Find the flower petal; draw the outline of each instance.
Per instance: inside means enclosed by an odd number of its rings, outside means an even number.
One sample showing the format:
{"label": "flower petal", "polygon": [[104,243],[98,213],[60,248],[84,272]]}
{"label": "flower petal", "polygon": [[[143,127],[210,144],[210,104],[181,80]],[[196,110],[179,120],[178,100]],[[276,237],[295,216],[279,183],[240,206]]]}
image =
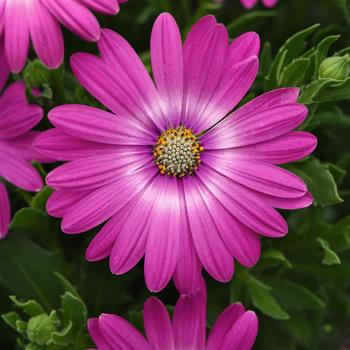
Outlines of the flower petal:
{"label": "flower petal", "polygon": [[141,170],[134,174],[121,177],[110,184],[99,188],[82,199],[67,212],[64,217],[61,226],[64,233],[78,233],[89,230],[95,227],[111,217],[122,208],[138,194],[146,186],[150,179],[147,171]]}
{"label": "flower petal", "polygon": [[147,164],[148,160],[144,151],[130,149],[119,153],[80,159],[67,163],[55,169],[48,174],[46,178],[47,185],[55,189],[64,189],[85,190],[98,188],[113,182],[117,180],[119,176],[129,174],[133,171]]}
{"label": "flower petal", "polygon": [[33,1],[26,2],[30,34],[35,51],[40,59],[47,67],[57,69],[61,64],[64,57],[64,46],[63,37],[60,26],[56,19],[51,14],[43,4],[38,0],[31,0]]}
{"label": "flower petal", "polygon": [[[174,274],[174,281],[179,293],[187,295],[194,292],[199,289],[202,266],[198,257],[193,241],[187,215],[183,215],[182,218],[183,221],[181,225],[182,228],[180,233],[179,248],[179,255]],[[180,182],[179,187],[181,213],[186,213],[186,204],[183,186]]]}
{"label": "flower petal", "polygon": [[[0,91],[2,91],[3,87],[4,87],[9,75],[9,69],[8,65],[6,61],[5,49],[4,48],[3,40],[1,40],[0,43],[0,62],[3,62],[0,66]],[[5,2],[2,1],[0,4],[0,18],[3,18],[3,16],[4,16],[2,12],[4,11]],[[1,24],[0,26],[0,34],[1,32]],[[1,23],[1,19],[0,20]]]}
{"label": "flower petal", "polygon": [[[145,68],[137,55],[128,43],[121,36],[111,31],[103,30],[102,37],[98,43],[102,57],[102,59],[90,54],[80,53],[74,54],[71,58],[71,66],[75,75],[85,89],[104,105],[120,117],[125,118],[133,118],[145,128],[155,133],[159,133],[160,129],[157,122],[164,119],[161,109],[161,105],[159,96]],[[116,58],[120,60],[117,63]]]}
{"label": "flower petal", "polygon": [[234,324],[245,312],[244,308],[241,303],[237,303],[231,305],[223,311],[215,322],[212,328],[207,341],[206,350],[219,350],[223,349],[222,345],[226,335],[230,330]]}
{"label": "flower petal", "polygon": [[164,305],[155,297],[151,297],[145,302],[143,311],[144,323],[145,330],[148,340],[150,344],[154,350],[175,350],[174,338],[172,325],[169,316],[168,312]]}
{"label": "flower petal", "polygon": [[226,335],[222,345],[222,349],[243,350],[251,350],[255,342],[258,331],[258,321],[257,317],[255,313],[251,311],[248,311],[238,319],[234,324],[230,331]]}
{"label": "flower petal", "polygon": [[5,32],[5,48],[7,60],[11,71],[18,74],[24,67],[27,57],[29,46],[29,29],[26,8],[23,4],[22,0],[5,1]]}
{"label": "flower petal", "polygon": [[86,140],[116,145],[153,145],[154,141],[155,135],[146,130],[138,123],[129,118],[123,118],[97,108],[83,105],[62,105],[51,110],[48,117],[52,124],[63,131],[63,132],[72,136],[77,136],[82,139]]}
{"label": "flower petal", "polygon": [[[154,196],[153,210],[150,216],[146,249],[145,254],[145,278],[147,286],[150,291],[158,292],[166,286],[173,275],[178,258],[179,248],[180,231],[182,218],[181,217],[177,180],[169,177],[158,176],[152,185],[157,187],[157,195]],[[161,270],[158,266],[162,266]]]}
{"label": "flower petal", "polygon": [[224,207],[238,220],[252,230],[260,234],[270,237],[280,237],[285,235],[288,231],[288,226],[282,216],[267,203],[257,194],[239,184],[232,181],[209,168],[204,166],[198,169],[196,173],[205,185]]}
{"label": "flower petal", "polygon": [[0,182],[0,239],[3,239],[7,235],[10,222],[10,214],[11,216],[10,204],[8,194],[6,188],[4,184]]}
{"label": "flower petal", "polygon": [[234,264],[232,256],[225,245],[221,237],[217,227],[209,211],[206,203],[210,200],[209,194],[198,179],[188,177],[183,180],[186,199],[186,206],[190,225],[193,239],[199,257],[206,270],[216,279],[222,282],[227,282],[232,278],[234,271]]}
{"label": "flower petal", "polygon": [[76,0],[72,0],[68,2],[64,0],[41,0],[42,2],[55,17],[61,23],[71,31],[85,40],[90,41],[97,41],[100,36],[100,27],[98,21],[90,11]]}
{"label": "flower petal", "polygon": [[36,170],[31,164],[13,154],[6,153],[0,153],[0,176],[4,178],[11,183],[20,188],[27,191],[38,192],[42,188],[43,184],[40,174]]}
{"label": "flower petal", "polygon": [[205,342],[205,322],[202,321],[203,315],[203,298],[200,297],[200,292],[189,296],[180,296],[180,297],[175,307],[173,317],[173,323],[175,342],[175,349],[202,349]]}
{"label": "flower petal", "polygon": [[169,13],[162,13],[157,19],[153,27],[151,38],[151,57],[153,73],[157,88],[162,99],[166,102],[167,106],[168,126],[172,127],[176,127],[180,124],[183,90],[183,60],[181,34],[174,18]]}
{"label": "flower petal", "polygon": [[62,218],[70,209],[72,207],[85,197],[91,192],[87,191],[81,191],[63,190],[59,190],[52,193],[48,200],[46,204],[46,209],[49,215],[54,216],[52,217]]}
{"label": "flower petal", "polygon": [[71,161],[84,158],[114,154],[120,152],[120,148],[115,145],[87,141],[73,136],[68,135],[56,128],[54,128],[43,132],[34,140],[33,147],[42,154],[52,159],[63,161]]}
{"label": "flower petal", "polygon": [[317,138],[310,133],[302,131],[293,131],[273,139],[244,147],[239,148],[235,148],[233,152],[239,157],[242,157],[246,159],[252,159],[266,162],[274,164],[283,164],[293,162],[297,160],[300,160],[311,154],[315,149],[317,145]]}
{"label": "flower petal", "polygon": [[120,9],[118,0],[80,0],[80,2],[92,10],[99,13],[110,15],[114,15],[118,13]]}
{"label": "flower petal", "polygon": [[99,319],[97,318],[92,318],[88,320],[88,330],[91,337],[94,342],[98,348],[98,349],[103,350],[116,350],[111,346],[109,345],[107,341],[104,337],[99,328]]}
{"label": "flower petal", "polygon": [[152,350],[149,344],[143,336],[136,328],[126,321],[120,317],[115,315],[102,314],[99,318],[99,324],[100,330],[104,337],[110,345],[115,350],[120,349],[141,350]]}

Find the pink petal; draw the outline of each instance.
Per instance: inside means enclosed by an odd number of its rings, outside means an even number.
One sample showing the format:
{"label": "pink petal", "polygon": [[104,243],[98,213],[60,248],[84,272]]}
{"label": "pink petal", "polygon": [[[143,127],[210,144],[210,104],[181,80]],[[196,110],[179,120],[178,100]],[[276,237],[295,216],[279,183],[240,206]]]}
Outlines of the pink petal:
{"label": "pink petal", "polygon": [[98,261],[108,257],[111,253],[114,244],[117,238],[117,236],[123,227],[128,215],[130,214],[130,210],[135,206],[131,203],[127,205],[111,217],[111,218],[98,233],[90,243],[87,249],[85,257],[89,261]]}
{"label": "pink petal", "polygon": [[293,131],[273,139],[244,147],[236,148],[232,151],[236,156],[248,159],[252,159],[266,162],[274,164],[283,164],[293,162],[297,160],[300,160],[311,154],[315,149],[317,145],[317,138],[310,133],[301,131]]}
{"label": "pink petal", "polygon": [[[147,73],[139,58],[127,42],[117,34],[110,31],[104,30],[101,39],[98,43],[103,59],[97,57],[89,54],[80,53],[74,54],[71,58],[71,66],[75,75],[85,89],[104,105],[114,113],[123,118],[134,118],[144,128],[153,132],[159,133],[159,129],[157,121],[163,119],[159,96],[150,78],[146,79]],[[121,60],[115,63],[115,57]],[[109,61],[106,57],[108,52],[107,58],[114,61]]]}
{"label": "pink petal", "polygon": [[80,2],[92,10],[96,12],[97,12],[109,15],[113,15],[118,13],[120,9],[118,0],[80,0]]}
{"label": "pink petal", "polygon": [[234,324],[230,331],[227,333],[222,345],[222,349],[243,350],[251,350],[255,342],[257,336],[258,330],[258,321],[257,317],[255,313],[251,311],[248,311],[238,319]]}
{"label": "pink petal", "polygon": [[254,81],[258,72],[259,64],[258,58],[256,56],[252,56],[234,66],[228,71],[224,75],[215,90],[215,94],[211,98],[210,102],[200,114],[200,126],[198,126],[199,130],[204,130],[212,126],[230,112],[241,100],[247,93]]}
{"label": "pink petal", "polygon": [[68,2],[64,0],[41,0],[42,2],[55,17],[61,23],[71,31],[85,40],[90,41],[97,41],[100,36],[100,28],[99,24],[97,20],[91,12],[84,6],[78,2],[74,0]]}
{"label": "pink petal", "polygon": [[4,184],[0,182],[0,239],[3,239],[7,235],[10,222],[10,218],[11,214],[10,204],[8,194],[6,188]]}
{"label": "pink petal", "polygon": [[65,233],[78,233],[90,230],[108,219],[121,209],[141,191],[143,190],[149,180],[148,173],[142,170],[137,173],[133,173],[132,176],[128,175],[115,180],[115,181],[108,185],[100,187],[90,194],[85,197],[73,206],[64,216],[61,227]]}
{"label": "pink petal", "polygon": [[240,303],[236,303],[231,305],[223,311],[215,322],[212,328],[207,341],[206,350],[219,350],[223,349],[222,345],[225,338],[227,334],[230,330],[234,324],[245,312],[244,307]]}
{"label": "pink petal", "polygon": [[[145,278],[147,286],[150,291],[158,292],[166,286],[173,275],[178,258],[179,250],[179,244],[181,224],[181,216],[177,180],[169,177],[158,176],[152,185],[157,187],[157,197],[154,197],[153,210],[150,216],[149,226],[147,230],[148,234],[145,256]],[[161,270],[158,266],[162,266]]]}
{"label": "pink petal", "polygon": [[288,226],[282,216],[267,203],[256,193],[230,180],[207,167],[202,167],[197,170],[197,174],[204,184],[223,206],[238,220],[252,230],[260,234],[270,237],[280,237],[285,235],[288,231]]}
{"label": "pink petal", "polygon": [[[27,104],[24,92],[24,83],[18,82],[11,85],[0,98],[0,139],[4,140],[14,138],[25,133],[26,133],[39,123],[42,118],[43,114],[42,108],[36,105],[29,105]],[[15,99],[11,99],[14,95]]]}
{"label": "pink petal", "polygon": [[180,297],[175,307],[173,317],[173,323],[175,342],[175,349],[203,349],[205,341],[205,322],[201,319],[206,315],[203,315],[203,300],[199,292],[190,296],[180,296]]}
{"label": "pink petal", "polygon": [[[148,231],[148,226],[152,219],[151,214],[155,200],[158,198],[157,187],[153,182],[133,201],[134,206],[124,221],[124,225],[118,234],[111,253],[110,262],[110,268],[113,273],[119,275],[128,271],[136,265],[145,253]],[[154,166],[149,169],[149,178],[154,180],[154,176],[158,172]]]}
{"label": "pink petal", "polygon": [[256,5],[258,1],[259,0],[241,0],[241,2],[245,8],[250,9]]}
{"label": "pink petal", "polygon": [[99,318],[99,324],[100,330],[104,337],[112,348],[116,350],[118,349],[143,350],[152,350],[151,346],[136,328],[126,321],[120,317],[115,315],[102,314]]}
{"label": "pink petal", "polygon": [[146,130],[138,123],[129,118],[123,118],[97,108],[83,105],[62,105],[51,110],[48,117],[52,124],[65,133],[72,136],[78,137],[85,140],[117,145],[151,145],[153,146],[155,135]]}
{"label": "pink petal", "polygon": [[113,182],[117,180],[120,175],[125,175],[147,164],[148,159],[144,156],[146,155],[145,151],[135,150],[131,149],[124,152],[120,152],[116,154],[108,154],[106,155],[80,159],[67,163],[55,169],[47,175],[46,180],[47,185],[55,189],[63,189],[86,190],[98,188]]}
{"label": "pink petal", "polygon": [[72,136],[66,134],[57,128],[53,128],[43,132],[35,139],[33,145],[37,152],[52,159],[64,161],[71,161],[79,159],[112,154],[120,152],[120,148],[115,145],[106,144],[88,141]]}
{"label": "pink petal", "polygon": [[155,82],[160,95],[167,105],[168,126],[176,127],[180,124],[183,90],[183,60],[181,35],[175,19],[169,13],[162,13],[157,19],[152,30],[151,41],[151,56],[152,66]]}
{"label": "pink petal", "polygon": [[63,190],[59,190],[52,193],[48,200],[46,204],[46,209],[49,215],[54,217],[61,218],[76,204],[90,193],[89,191],[83,191]]}
{"label": "pink petal", "polygon": [[150,344],[154,350],[175,350],[174,338],[172,325],[169,316],[168,312],[164,305],[156,297],[152,297],[145,302],[143,311],[144,323],[145,330],[148,340]]}
{"label": "pink petal", "polygon": [[[187,295],[194,292],[199,288],[202,266],[199,260],[193,241],[190,229],[187,215],[182,215],[181,218],[184,221],[180,224],[182,228],[180,233],[179,248],[179,255],[174,274],[174,281],[177,288],[181,294]],[[179,193],[181,196],[180,200],[181,208],[181,213],[186,213],[186,204],[184,192],[182,184],[179,184]]]}
{"label": "pink petal", "polygon": [[276,6],[276,5],[278,2],[278,0],[262,0],[263,4],[267,7],[272,7]]}
{"label": "pink petal", "polygon": [[29,31],[28,20],[26,10],[22,0],[14,0],[10,1],[6,1],[5,10],[5,34],[5,48],[7,60],[11,71],[18,74],[23,68],[25,64],[29,47]]}
{"label": "pink petal", "polygon": [[[0,92],[3,88],[8,78],[9,74],[9,69],[8,65],[6,61],[5,51],[3,41],[2,39],[0,42],[0,63],[1,61],[0,70]],[[0,3],[0,21],[1,23],[1,18],[5,18],[3,14],[5,2],[3,1],[1,2]],[[1,25],[0,27],[0,34],[1,32]]]}
{"label": "pink petal", "polygon": [[16,186],[28,191],[37,192],[41,189],[43,185],[41,177],[34,167],[29,163],[13,154],[1,153],[0,156],[0,176],[4,178]]}
{"label": "pink petal", "polygon": [[222,282],[227,282],[232,278],[234,271],[234,264],[232,256],[225,245],[206,204],[209,194],[198,179],[188,177],[183,180],[186,199],[186,206],[193,239],[199,257],[206,270],[216,279]]}
{"label": "pink petal", "polygon": [[207,149],[219,149],[241,147],[259,143],[270,140],[290,132],[301,124],[305,119],[308,112],[305,106],[297,104],[288,104],[280,106],[273,107],[260,111],[256,111],[243,116],[239,110],[228,117],[223,123],[218,125],[203,138],[202,144]]}
{"label": "pink petal", "polygon": [[254,32],[248,32],[241,35],[234,39],[229,48],[228,55],[225,68],[228,70],[233,66],[247,59],[252,56],[258,56],[260,49],[260,39],[258,34]]}
{"label": "pink petal", "polygon": [[[184,48],[184,91],[183,116],[185,124],[193,128],[196,133],[205,129],[210,126],[211,121],[207,122],[204,118],[200,118],[203,111],[207,107],[215,92],[222,76],[222,71],[228,48],[228,36],[226,28],[222,25],[218,24],[209,29],[205,36],[198,35],[197,40],[192,39],[193,35],[190,34],[188,40],[186,40]],[[223,116],[218,116],[219,119]]]}
{"label": "pink petal", "polygon": [[307,188],[304,182],[298,177],[292,173],[286,170],[270,164],[238,157],[234,155],[228,158],[226,153],[221,154],[217,152],[206,152],[202,159],[203,162],[230,179],[252,189],[272,196],[286,198],[296,198],[301,197],[306,194]]}
{"label": "pink petal", "polygon": [[59,23],[57,21],[39,0],[33,0],[27,3],[27,11],[30,34],[34,48],[40,59],[48,68],[58,68],[62,63],[64,56],[64,46],[63,37]]}
{"label": "pink petal", "polygon": [[92,339],[96,345],[100,350],[116,350],[111,346],[109,345],[107,341],[104,337],[99,328],[99,319],[97,318],[92,318],[88,320],[88,330],[90,335]]}
{"label": "pink petal", "polygon": [[313,198],[311,194],[310,193],[306,193],[303,197],[295,198],[294,199],[288,198],[281,198],[265,195],[263,195],[263,197],[269,204],[275,208],[277,208],[289,210],[299,209],[309,207],[313,202]]}

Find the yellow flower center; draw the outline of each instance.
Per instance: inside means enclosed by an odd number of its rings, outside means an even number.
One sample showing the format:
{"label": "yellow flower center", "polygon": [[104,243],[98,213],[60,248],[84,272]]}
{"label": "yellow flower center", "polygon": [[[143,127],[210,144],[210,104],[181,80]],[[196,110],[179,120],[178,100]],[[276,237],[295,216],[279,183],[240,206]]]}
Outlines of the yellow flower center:
{"label": "yellow flower center", "polygon": [[162,133],[158,139],[153,149],[153,153],[156,165],[158,166],[161,173],[180,178],[188,174],[192,175],[197,169],[201,161],[200,157],[201,153],[204,149],[200,144],[197,136],[193,134],[192,130],[188,129],[183,126],[181,126],[175,129],[169,129]]}

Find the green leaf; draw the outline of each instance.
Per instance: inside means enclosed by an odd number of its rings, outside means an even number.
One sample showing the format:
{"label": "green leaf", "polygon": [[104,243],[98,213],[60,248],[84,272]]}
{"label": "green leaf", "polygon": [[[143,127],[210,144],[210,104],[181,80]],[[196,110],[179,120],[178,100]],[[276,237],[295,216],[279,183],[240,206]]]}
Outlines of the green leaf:
{"label": "green leaf", "polygon": [[299,284],[294,283],[288,280],[282,279],[275,279],[273,280],[269,280],[269,282],[273,288],[273,293],[278,300],[287,308],[298,310],[312,310],[317,311],[322,309],[325,307],[325,303],[317,296],[304,286]]}
{"label": "green leaf", "polygon": [[39,210],[46,212],[46,203],[50,195],[52,194],[53,190],[50,188],[46,186],[45,186],[43,190],[34,196],[32,203],[32,207]]}
{"label": "green leaf", "polygon": [[302,84],[304,80],[305,75],[308,70],[310,63],[310,59],[306,58],[300,58],[293,60],[283,71],[281,75],[279,85],[284,86],[298,86]]}
{"label": "green leaf", "polygon": [[298,175],[305,181],[307,185],[309,190],[313,195],[315,204],[322,205],[331,205],[343,202],[339,195],[336,183],[332,174],[329,169],[329,166],[320,162],[317,158],[309,158],[307,160],[287,166],[287,169]]}
{"label": "green leaf", "polygon": [[341,264],[341,261],[337,254],[332,250],[329,244],[325,239],[319,238],[317,240],[320,244],[324,251],[324,257],[322,261],[323,264],[326,265],[332,265]]}
{"label": "green leaf", "polygon": [[59,279],[63,286],[65,290],[66,291],[71,293],[76,297],[81,299],[81,298],[78,292],[74,286],[61,274],[57,272],[54,272],[54,275]]}
{"label": "green leaf", "polygon": [[316,102],[316,97],[321,90],[334,83],[332,80],[324,79],[319,79],[304,87],[298,100],[299,103],[305,104],[307,105]]}
{"label": "green leaf", "polygon": [[79,298],[75,296],[70,292],[67,292],[61,297],[62,301],[62,308],[64,313],[64,317],[67,322],[70,321],[73,323],[74,327],[80,328],[85,327],[87,318],[87,310],[85,305],[83,301]]}
{"label": "green leaf", "polygon": [[282,308],[278,303],[271,293],[271,288],[255,278],[251,276],[250,277],[247,282],[247,290],[249,294],[253,304],[258,309],[265,314],[273,318],[281,320],[285,320],[289,319],[289,315]]}
{"label": "green leaf", "polygon": [[23,299],[35,299],[47,309],[51,309],[61,291],[60,284],[53,275],[52,271],[60,271],[61,267],[61,261],[55,253],[49,253],[36,244],[27,239],[18,237],[17,235],[13,234],[4,241],[0,243],[0,283],[12,293]]}
{"label": "green leaf", "polygon": [[350,77],[343,82],[337,82],[331,81],[332,83],[324,86],[320,89],[314,97],[314,101],[324,103],[327,102],[333,102],[339,101],[346,100],[350,99]]}
{"label": "green leaf", "polygon": [[288,268],[291,268],[292,266],[290,262],[286,257],[282,251],[277,250],[273,249],[270,249],[263,252],[261,258],[262,261],[266,260],[270,260],[275,261],[281,263]]}
{"label": "green leaf", "polygon": [[17,330],[17,321],[21,320],[20,319],[20,317],[18,313],[14,312],[10,312],[2,315],[1,316],[5,323],[15,330]]}
{"label": "green leaf", "polygon": [[21,302],[17,300],[16,296],[11,296],[9,297],[12,302],[24,312],[28,315],[32,317],[39,315],[45,312],[41,305],[34,300],[29,300],[25,302]]}
{"label": "green leaf", "polygon": [[339,39],[340,35],[332,35],[323,39],[317,46],[316,53],[317,51],[316,58],[316,72],[323,60],[327,57],[330,47]]}

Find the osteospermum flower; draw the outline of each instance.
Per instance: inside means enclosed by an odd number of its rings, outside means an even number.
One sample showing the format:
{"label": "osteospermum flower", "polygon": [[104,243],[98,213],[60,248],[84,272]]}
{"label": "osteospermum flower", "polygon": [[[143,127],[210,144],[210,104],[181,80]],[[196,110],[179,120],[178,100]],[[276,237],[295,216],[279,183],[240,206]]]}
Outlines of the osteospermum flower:
{"label": "osteospermum flower", "polygon": [[119,10],[119,4],[128,0],[17,0],[0,0],[0,33],[4,31],[6,56],[9,65],[12,72],[18,72],[22,70],[25,64],[29,46],[29,39],[31,38],[35,51],[42,62],[49,68],[57,68],[62,62],[64,55],[64,42],[60,24],[87,41],[95,41],[99,39],[100,35],[100,27],[98,22],[90,10],[101,13],[108,14],[116,14]]}
{"label": "osteospermum flower", "polygon": [[[32,128],[39,123],[43,115],[42,107],[28,104],[25,92],[25,84],[22,82],[17,82],[10,85],[0,96],[0,239],[4,238],[7,234],[10,221],[10,204],[7,191],[5,185],[2,181],[3,179],[24,190],[34,192],[39,191],[42,187],[43,183],[40,175],[31,164],[32,159],[40,160],[40,155],[33,149],[32,142],[39,132],[31,131]],[[0,47],[0,91],[2,90],[7,79],[9,71],[5,59],[3,49]]]}
{"label": "osteospermum flower", "polygon": [[104,30],[98,44],[101,57],[83,53],[75,54],[71,60],[72,69],[81,84],[112,112],[82,105],[65,105],[54,108],[48,115],[55,128],[44,133],[36,141],[36,148],[47,156],[69,162],[53,170],[47,177],[47,184],[56,190],[47,203],[47,212],[56,217],[62,217],[62,231],[71,234],[87,231],[108,220],[105,225],[90,244],[86,254],[87,260],[96,261],[110,256],[110,269],[115,274],[122,274],[130,270],[145,256],[145,279],[150,290],[158,291],[165,287],[173,275],[180,292],[188,293],[198,286],[202,266],[218,281],[230,281],[234,272],[234,257],[244,266],[253,266],[260,257],[260,235],[271,237],[283,237],[288,231],[287,223],[275,208],[294,209],[309,206],[313,201],[303,181],[293,174],[275,165],[302,159],[315,149],[316,139],[309,133],[292,130],[300,125],[307,115],[306,107],[297,103],[298,89],[294,88],[274,90],[259,97],[233,112],[232,111],[246,94],[255,79],[258,69],[259,37],[254,33],[245,33],[229,44],[227,30],[211,16],[204,17],[194,26],[182,47],[180,32],[175,21],[169,14],[162,14],[155,23],[151,38],[151,53],[154,83],[134,50],[121,36],[109,30]]}
{"label": "osteospermum flower", "polygon": [[205,296],[200,292],[187,296],[181,296],[177,303],[171,320],[165,306],[155,297],[149,298],[144,305],[143,315],[146,338],[132,325],[119,316],[108,314],[103,314],[98,318],[93,318],[88,321],[89,332],[99,350],[120,350],[124,349],[137,350],[183,350],[187,349],[196,350],[250,350],[254,344],[258,330],[258,319],[254,312],[245,310],[240,303],[233,304],[224,310],[215,323],[206,341],[206,307]]}
{"label": "osteospermum flower", "polygon": [[[252,8],[253,7],[257,4],[259,0],[241,0],[242,5],[248,9]],[[269,7],[273,7],[277,5],[278,1],[279,0],[261,0],[264,6]]]}

